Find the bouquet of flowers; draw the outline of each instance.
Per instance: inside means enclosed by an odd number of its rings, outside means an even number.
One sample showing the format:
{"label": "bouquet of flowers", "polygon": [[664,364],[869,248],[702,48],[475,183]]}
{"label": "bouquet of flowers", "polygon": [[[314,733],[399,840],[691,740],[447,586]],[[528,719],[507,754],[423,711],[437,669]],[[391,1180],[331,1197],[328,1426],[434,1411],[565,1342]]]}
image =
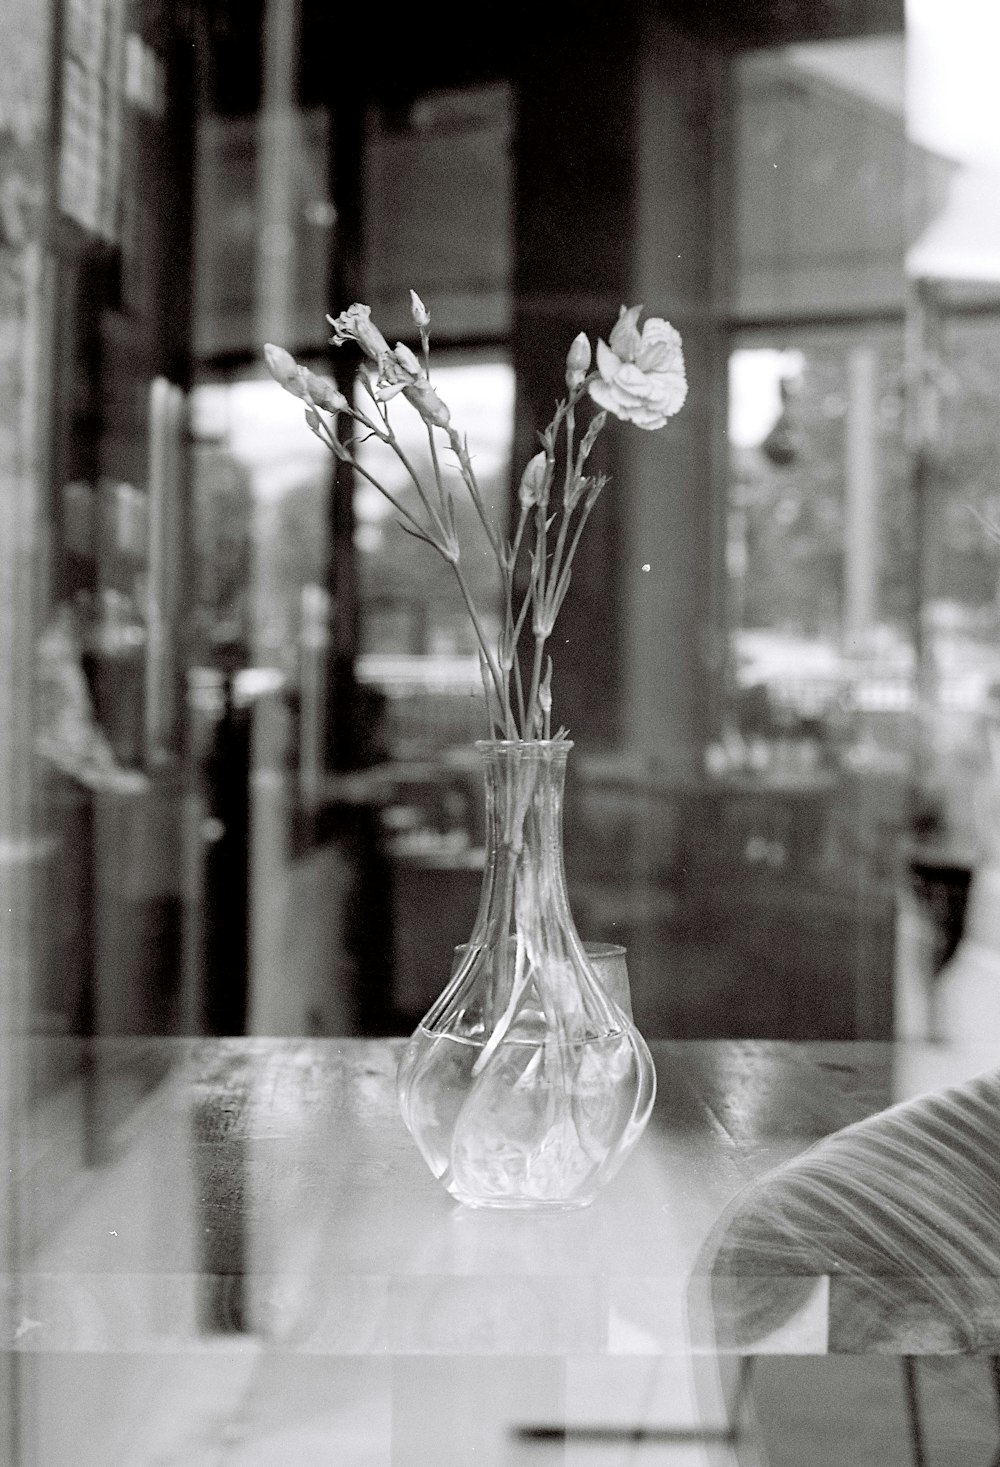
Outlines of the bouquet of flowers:
{"label": "bouquet of flowers", "polygon": [[[403,530],[432,547],[451,567],[475,631],[492,737],[522,741],[551,738],[552,660],[545,648],[569,588],[572,565],[586,522],[607,481],[604,475],[587,471],[591,452],[610,414],[645,430],[659,430],[684,405],[687,389],[680,335],[667,321],[650,316],[640,328],[641,306],[623,307],[608,339],[596,342],[596,365],[587,334],[580,332],[567,349],[565,392],[521,476],[513,534],[492,521],[477,481],[469,445],[431,381],[430,315],[417,294],[411,290],[412,315],[421,347],[419,355],[401,341],[392,349],[371,318],[370,306],[355,303],[331,322],[333,344],[355,343],[363,357],[356,376],[362,393],[350,398],[328,379],[297,363],[288,351],[270,343],[264,348],[268,371],[281,386],[304,402],[307,426],[341,460],[348,463],[391,502]],[[456,488],[468,493],[484,529],[499,572],[503,613],[499,639],[491,643],[464,573],[454,507]],[[433,474],[430,482],[423,481],[394,432],[389,405],[401,395],[425,425]],[[417,508],[408,506],[370,471],[358,449],[373,437],[395,452],[417,493]],[[523,669],[517,652],[529,632],[533,647]],[[584,403],[597,407],[584,426],[577,420]],[[517,577],[518,562],[526,557],[527,582]],[[515,586],[526,585],[518,603]]]}
{"label": "bouquet of flowers", "polygon": [[[562,776],[570,743],[552,729],[552,660],[545,650],[567,592],[581,534],[607,480],[589,468],[593,448],[610,415],[646,430],[658,430],[682,407],[687,392],[680,336],[664,319],[650,318],[640,327],[641,307],[623,308],[607,340],[593,347],[582,331],[568,346],[565,391],[520,478],[510,527],[493,522],[477,481],[470,447],[431,380],[428,310],[411,291],[420,354],[401,342],[391,349],[365,305],[356,304],[331,321],[334,344],[354,343],[360,349],[359,390],[350,396],[273,344],[264,348],[268,367],[278,384],[303,401],[310,431],[389,500],[404,531],[430,546],[452,569],[476,634],[491,737],[481,744],[487,788],[487,862],[476,926],[450,981],[411,1037],[396,1077],[402,1115],[432,1171],[452,1195],[473,1206],[584,1206],[628,1153],[647,1121],[656,1088],[652,1060],[632,1021],[602,987],[576,933],[565,890],[561,843]],[[503,612],[498,635],[491,641],[465,575],[457,525],[456,492],[469,494],[499,572]],[[393,427],[391,406],[401,395],[422,421],[428,439],[430,469],[422,478]],[[375,474],[362,446],[373,438],[394,453],[417,493],[402,498]]]}

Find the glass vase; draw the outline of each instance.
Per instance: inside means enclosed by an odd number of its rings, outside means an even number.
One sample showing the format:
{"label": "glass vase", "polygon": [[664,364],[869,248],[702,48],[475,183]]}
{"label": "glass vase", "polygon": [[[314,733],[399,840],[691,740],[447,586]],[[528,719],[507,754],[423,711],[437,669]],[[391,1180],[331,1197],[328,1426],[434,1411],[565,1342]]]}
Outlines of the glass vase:
{"label": "glass vase", "polygon": [[575,928],[567,896],[563,861],[562,812],[568,741],[481,741],[486,793],[486,865],[476,924],[450,981],[412,1035],[399,1066],[397,1084],[401,1115],[432,1172],[452,1196],[471,1207],[554,1209],[586,1206],[617,1170],[645,1128],[655,1095],[655,1074],[648,1048],[628,1015],[603,988]]}

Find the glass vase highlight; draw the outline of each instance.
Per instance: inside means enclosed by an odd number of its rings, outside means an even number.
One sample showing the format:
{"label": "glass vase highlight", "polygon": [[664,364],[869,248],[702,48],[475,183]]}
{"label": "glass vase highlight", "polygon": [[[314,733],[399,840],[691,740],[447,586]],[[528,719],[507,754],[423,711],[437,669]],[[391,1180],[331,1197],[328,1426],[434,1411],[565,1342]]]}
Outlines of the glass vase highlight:
{"label": "glass vase highlight", "polygon": [[472,1207],[555,1209],[586,1206],[620,1166],[645,1128],[655,1095],[655,1074],[649,1051],[626,1011],[604,989],[576,931],[567,898],[563,860],[562,809],[568,741],[480,742],[486,784],[487,860],[477,921],[450,982],[412,1035],[398,1068],[397,1087],[402,1117],[431,1170],[451,1195]]}

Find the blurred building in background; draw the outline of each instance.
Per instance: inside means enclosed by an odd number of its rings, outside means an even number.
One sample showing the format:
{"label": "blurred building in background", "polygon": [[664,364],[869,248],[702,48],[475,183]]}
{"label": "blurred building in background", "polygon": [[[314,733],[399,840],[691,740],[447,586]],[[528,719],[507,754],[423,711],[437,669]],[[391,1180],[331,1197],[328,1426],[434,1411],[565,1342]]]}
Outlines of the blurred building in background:
{"label": "blurred building in background", "polygon": [[[398,532],[380,497],[327,456],[262,367],[262,343],[276,340],[350,389],[347,358],[330,350],[325,315],[365,300],[388,339],[412,340],[411,286],[431,308],[439,387],[472,445],[482,485],[500,517],[562,384],[566,349],[579,330],[606,338],[623,302],[671,320],[684,336],[689,402],[664,434],[607,431],[598,468],[612,476],[583,540],[557,638],[555,712],[575,740],[565,818],[571,897],[582,937],[627,944],[635,1017],[648,1037],[872,1038],[933,1033],[966,918],[982,973],[996,978],[997,699],[999,690],[1000,159],[987,2],[952,0],[946,31],[929,0],[687,0],[496,6],[475,18],[450,6],[353,8],[303,0],[13,0],[0,60],[0,1139],[34,1166],[33,1137],[65,1135],[57,1173],[32,1190],[39,1216],[18,1217],[0,1152],[0,1240],[24,1247],[74,1196],[68,1178],[101,1156],[102,1138],[141,1096],[95,1093],[76,1040],[90,1035],[403,1033],[442,987],[476,910],[482,867],[479,677],[463,609],[431,552]],[[479,601],[498,616],[498,588],[470,556]],[[10,1385],[11,1355],[0,1356],[0,1460]],[[25,1064],[20,1035],[45,1036]]]}
{"label": "blurred building in background", "polygon": [[[913,67],[908,98],[902,0],[764,4],[502,7],[478,29],[392,6],[375,42],[362,18],[310,0],[62,0],[27,10],[4,64],[0,127],[5,535],[3,539],[4,871],[19,899],[4,958],[11,1023],[42,1034],[402,1032],[437,993],[475,912],[482,864],[480,778],[472,743],[483,725],[473,644],[442,564],[398,531],[376,493],[335,466],[261,367],[265,339],[335,373],[325,316],[363,299],[390,340],[411,338],[410,287],[431,307],[440,388],[473,446],[486,492],[504,519],[512,484],[560,390],[566,347],[579,330],[606,336],[622,303],[639,301],[682,331],[691,391],[683,414],[661,435],[609,431],[600,467],[613,478],[583,541],[558,640],[556,710],[575,741],[567,815],[567,865],[582,935],[627,944],[637,1020],[650,1036],[880,1037],[901,1023],[900,966],[938,968],[956,943],[971,875],[991,853],[982,821],[999,661],[995,386],[1000,358],[990,163],[934,129]],[[478,598],[496,611],[497,587],[476,567]],[[41,1093],[67,1079],[51,1058]]]}

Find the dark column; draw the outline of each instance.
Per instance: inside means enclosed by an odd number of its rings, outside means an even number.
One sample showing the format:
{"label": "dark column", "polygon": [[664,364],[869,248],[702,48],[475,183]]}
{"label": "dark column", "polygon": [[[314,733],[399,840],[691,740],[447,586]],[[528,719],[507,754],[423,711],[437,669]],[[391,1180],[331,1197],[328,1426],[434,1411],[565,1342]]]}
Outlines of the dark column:
{"label": "dark column", "polygon": [[[511,351],[518,381],[514,457],[518,469],[537,449],[536,432],[547,423],[563,391],[566,351],[578,331],[606,336],[630,290],[636,197],[634,157],[638,32],[633,6],[582,5],[574,23],[541,29],[516,78],[514,321]],[[550,645],[555,663],[553,721],[566,724],[576,741],[608,745],[617,742],[623,666],[620,542],[621,520],[614,499],[621,491],[622,435],[614,424],[600,440],[593,468],[612,475],[612,482],[593,512],[574,565],[573,582]]]}
{"label": "dark column", "polygon": [[630,296],[651,314],[669,319],[682,335],[689,390],[684,408],[664,429],[653,433],[630,429],[625,442],[621,493],[616,498],[622,518],[623,694],[623,742],[674,775],[699,772],[702,749],[714,723],[725,649],[724,564],[727,387],[725,295],[730,200],[725,187],[729,166],[727,139],[729,62],[701,41],[658,19],[646,29],[638,63],[640,79],[634,155],[635,219]]}
{"label": "dark column", "polygon": [[554,715],[580,744],[625,748],[682,769],[696,760],[710,712],[704,691],[707,671],[718,652],[716,574],[720,543],[712,487],[720,373],[712,307],[717,243],[713,204],[719,63],[708,46],[668,27],[642,5],[575,7],[573,21],[542,32],[518,72],[515,171],[515,319],[512,346],[518,381],[516,464],[523,464],[562,389],[566,350],[578,330],[606,338],[623,304],[643,303],[648,314],[666,316],[682,331],[691,387],[689,404],[667,428],[655,434],[613,422],[602,437],[594,467],[612,476],[581,543],[571,588],[554,639]]}

